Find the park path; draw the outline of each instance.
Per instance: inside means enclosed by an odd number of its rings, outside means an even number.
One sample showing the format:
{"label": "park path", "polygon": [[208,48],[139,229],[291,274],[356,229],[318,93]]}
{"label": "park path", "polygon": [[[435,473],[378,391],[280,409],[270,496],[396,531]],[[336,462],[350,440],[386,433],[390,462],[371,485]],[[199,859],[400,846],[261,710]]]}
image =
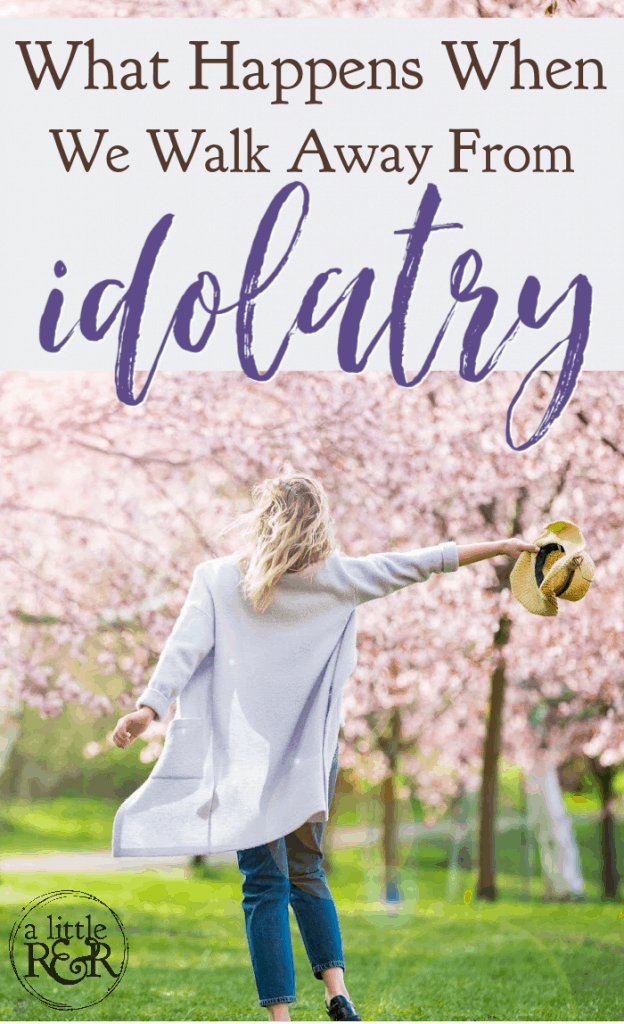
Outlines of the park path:
{"label": "park path", "polygon": [[[116,871],[135,871],[149,868],[167,873],[182,867],[190,860],[188,855],[153,857],[112,857],[109,849],[96,851],[44,853],[0,857],[0,875],[12,873],[98,873]],[[369,846],[380,841],[380,830],[378,826],[353,826],[334,829],[330,835],[331,848],[337,849],[358,846]],[[430,828],[419,822],[404,823],[399,826],[399,838],[405,842],[420,838],[440,838],[449,835],[452,822],[442,820]],[[209,862],[214,865],[231,863],[237,864],[236,852],[209,855]],[[520,824],[520,819],[510,817],[498,819],[497,830],[503,831]]]}

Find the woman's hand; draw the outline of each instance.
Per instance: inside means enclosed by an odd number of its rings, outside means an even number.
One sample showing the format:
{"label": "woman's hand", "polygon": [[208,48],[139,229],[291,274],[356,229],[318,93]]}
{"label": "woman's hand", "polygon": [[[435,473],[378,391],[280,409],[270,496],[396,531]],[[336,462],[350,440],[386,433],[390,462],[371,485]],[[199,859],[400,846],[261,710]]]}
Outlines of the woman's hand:
{"label": "woman's hand", "polygon": [[113,741],[119,748],[124,749],[139,735],[145,730],[155,716],[154,710],[146,705],[137,710],[121,718],[118,723],[113,733]]}
{"label": "woman's hand", "polygon": [[535,553],[539,552],[540,548],[534,544],[527,543],[518,538],[511,538],[502,542],[503,546],[501,553],[509,555],[511,557],[516,558],[524,551]]}

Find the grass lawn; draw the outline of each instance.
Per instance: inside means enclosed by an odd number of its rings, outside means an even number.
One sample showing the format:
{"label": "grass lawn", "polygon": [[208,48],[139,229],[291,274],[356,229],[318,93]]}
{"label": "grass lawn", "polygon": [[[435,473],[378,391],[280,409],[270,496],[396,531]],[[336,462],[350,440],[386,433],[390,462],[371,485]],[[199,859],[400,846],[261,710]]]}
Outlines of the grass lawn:
{"label": "grass lawn", "polygon": [[0,850],[3,857],[24,854],[64,851],[77,852],[110,847],[113,820],[118,803],[111,801],[80,797],[58,797],[53,799],[37,801],[15,801],[2,807],[0,811]]}
{"label": "grass lawn", "polygon": [[[347,986],[364,1020],[624,1020],[624,906],[591,900],[582,904],[546,904],[522,901],[517,876],[499,875],[501,898],[492,905],[473,900],[474,875],[459,872],[454,900],[448,902],[448,871],[435,865],[434,850],[423,848],[415,870],[405,870],[400,880],[403,902],[392,917],[378,901],[381,875],[375,852],[354,848],[335,852],[330,883],[338,908],[345,949]],[[0,1020],[267,1020],[266,1011],[259,1007],[247,948],[241,906],[240,875],[235,867],[217,868],[213,879],[189,880],[179,868],[164,874],[154,871],[100,875],[6,875],[0,879],[0,908],[5,954],[0,960]],[[129,965],[121,984],[108,998],[86,1010],[63,1014],[50,1009],[25,992],[13,973],[6,945],[12,924],[25,902],[45,892],[71,888],[100,897],[119,914],[130,943]],[[291,915],[297,982],[297,1001],[290,1010],[293,1020],[325,1020],[322,983],[313,978],[294,919]]]}

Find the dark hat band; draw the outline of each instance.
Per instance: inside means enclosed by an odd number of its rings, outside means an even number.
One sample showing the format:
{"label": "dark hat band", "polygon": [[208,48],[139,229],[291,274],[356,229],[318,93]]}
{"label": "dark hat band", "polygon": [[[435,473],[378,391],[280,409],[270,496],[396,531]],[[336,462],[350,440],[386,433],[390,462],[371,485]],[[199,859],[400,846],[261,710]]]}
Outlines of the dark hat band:
{"label": "dark hat band", "polygon": [[[536,558],[535,569],[535,576],[538,587],[541,587],[544,579],[544,566],[547,556],[555,551],[559,551],[565,554],[565,548],[555,542],[547,545],[541,546]],[[565,581],[561,587],[553,593],[558,597],[565,593],[569,587],[574,577],[576,567],[574,564],[567,572]]]}
{"label": "dark hat band", "polygon": [[565,548],[557,543],[551,543],[546,545],[541,546],[536,558],[535,567],[535,576],[538,587],[541,587],[544,579],[544,566],[547,556],[555,551],[559,551],[565,554]]}

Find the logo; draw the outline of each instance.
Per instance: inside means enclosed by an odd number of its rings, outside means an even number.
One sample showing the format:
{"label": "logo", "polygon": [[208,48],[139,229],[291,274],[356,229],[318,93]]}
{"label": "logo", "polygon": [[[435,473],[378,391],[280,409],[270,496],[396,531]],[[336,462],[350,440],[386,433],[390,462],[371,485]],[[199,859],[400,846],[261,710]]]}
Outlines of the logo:
{"label": "logo", "polygon": [[99,1003],[115,989],[122,979],[128,962],[129,948],[122,924],[116,913],[102,901],[89,894],[72,890],[62,890],[39,896],[24,908],[13,926],[9,943],[10,958],[15,974],[26,991],[53,1009],[64,1011],[81,1010]]}

